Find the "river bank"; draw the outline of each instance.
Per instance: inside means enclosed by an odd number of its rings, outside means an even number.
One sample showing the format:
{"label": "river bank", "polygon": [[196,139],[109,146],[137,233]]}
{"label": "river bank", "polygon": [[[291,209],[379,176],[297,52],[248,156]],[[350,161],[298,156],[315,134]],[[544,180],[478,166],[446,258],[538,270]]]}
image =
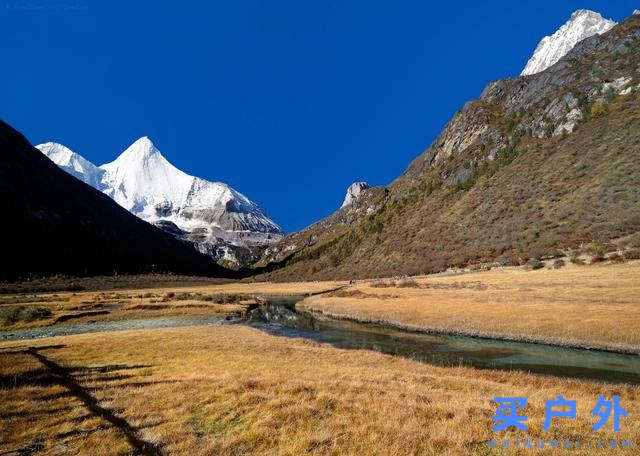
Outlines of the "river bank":
{"label": "river bank", "polygon": [[364,281],[340,291],[306,298],[297,305],[301,309],[332,318],[371,324],[378,324],[414,332],[485,338],[632,354],[640,354],[640,262],[618,265],[569,266],[556,270],[527,271],[522,269],[506,269],[478,272],[457,276],[429,276],[412,279]]}

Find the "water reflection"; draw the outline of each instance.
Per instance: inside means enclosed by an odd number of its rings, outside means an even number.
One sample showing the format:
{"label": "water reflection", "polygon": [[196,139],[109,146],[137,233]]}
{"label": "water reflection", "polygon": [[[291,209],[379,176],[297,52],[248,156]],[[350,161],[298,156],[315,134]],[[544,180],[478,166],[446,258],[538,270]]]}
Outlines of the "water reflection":
{"label": "water reflection", "polygon": [[451,366],[461,365],[494,369],[516,369],[531,372],[566,377],[583,378],[602,381],[640,384],[640,356],[581,349],[573,349],[534,344],[455,336],[435,335],[409,332],[381,326],[320,318],[310,313],[296,310],[295,305],[296,299],[270,299],[267,304],[251,311],[249,324],[275,335],[308,339],[340,348],[373,350],[392,355],[400,356],[438,365]]}

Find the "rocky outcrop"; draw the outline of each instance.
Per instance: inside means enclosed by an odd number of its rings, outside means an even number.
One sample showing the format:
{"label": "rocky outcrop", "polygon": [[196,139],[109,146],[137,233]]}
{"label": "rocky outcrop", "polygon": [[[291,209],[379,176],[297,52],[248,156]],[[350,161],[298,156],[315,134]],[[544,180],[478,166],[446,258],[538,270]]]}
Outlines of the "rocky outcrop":
{"label": "rocky outcrop", "polygon": [[341,206],[342,209],[352,204],[359,198],[363,190],[370,188],[369,184],[365,182],[355,182],[349,186],[346,193],[344,200]]}

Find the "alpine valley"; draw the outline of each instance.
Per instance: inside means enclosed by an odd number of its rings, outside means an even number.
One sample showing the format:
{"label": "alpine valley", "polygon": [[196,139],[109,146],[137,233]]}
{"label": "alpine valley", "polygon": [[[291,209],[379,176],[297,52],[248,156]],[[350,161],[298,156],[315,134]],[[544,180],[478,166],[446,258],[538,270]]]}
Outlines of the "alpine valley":
{"label": "alpine valley", "polygon": [[281,239],[283,235],[281,228],[263,212],[259,206],[224,183],[212,182],[186,174],[169,163],[148,137],[142,137],[129,146],[116,160],[98,167],[62,144],[50,142],[35,146],[61,168],[81,180],[109,196],[130,212],[180,239],[190,241],[199,251],[212,257],[224,266],[236,268],[255,261],[266,246]]}
{"label": "alpine valley", "polygon": [[343,206],[334,214],[297,233],[293,233],[267,249],[258,266],[278,265],[278,269],[264,276],[272,280],[295,280],[385,277],[401,274],[417,275],[455,268],[523,264],[531,259],[552,258],[593,242],[615,250],[614,241],[640,232],[640,23],[639,12],[618,25],[593,11],[579,10],[556,32],[542,40],[520,76],[491,82],[477,99],[464,104],[428,149],[415,159],[401,176],[385,187],[355,184],[348,190]]}
{"label": "alpine valley", "polygon": [[[33,146],[24,135],[0,120],[0,455],[281,456],[427,455],[431,456],[532,455],[570,449],[572,456],[633,455],[640,439],[640,11],[617,23],[593,11],[579,10],[542,31],[533,18],[553,8],[566,11],[561,2],[536,2],[536,15],[526,2],[494,3],[407,2],[393,8],[362,2],[280,2],[208,2],[191,9],[156,1],[153,8],[130,1],[126,8],[12,5],[6,9],[5,86],[16,106],[0,103],[7,111],[36,117],[24,127],[40,139],[78,133],[82,143],[123,135],[116,128],[176,129],[183,151],[200,157],[202,170],[228,162],[199,149],[201,134],[213,136],[217,150],[244,150],[242,166],[228,165],[247,179],[258,168],[258,199],[295,192],[280,219],[285,227],[295,218],[315,213],[313,188],[324,198],[339,179],[347,186],[343,201],[334,196],[326,218],[288,235],[255,203],[226,184],[189,175],[173,166],[147,137],[139,138],[111,162],[98,166],[57,142]],[[439,133],[425,128],[455,95],[466,93],[500,59],[513,77],[490,82],[477,98],[464,104]],[[414,150],[403,174],[390,175],[391,154],[416,135],[434,140]],[[502,53],[493,38],[514,40],[508,31],[525,26],[532,52]],[[622,2],[608,2],[614,18],[623,19]]]}

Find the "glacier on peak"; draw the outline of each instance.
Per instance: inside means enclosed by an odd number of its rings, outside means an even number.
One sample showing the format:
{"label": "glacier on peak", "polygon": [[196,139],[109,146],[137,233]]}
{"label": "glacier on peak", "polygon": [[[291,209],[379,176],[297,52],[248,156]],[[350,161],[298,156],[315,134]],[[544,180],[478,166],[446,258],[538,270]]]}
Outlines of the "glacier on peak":
{"label": "glacier on peak", "polygon": [[581,9],[574,12],[568,21],[557,30],[553,35],[544,37],[539,43],[535,51],[520,76],[535,74],[543,71],[557,62],[569,52],[578,42],[597,34],[603,34],[618,24],[615,21],[603,18],[599,13],[589,10]]}
{"label": "glacier on peak", "polygon": [[[194,241],[200,251],[212,251],[211,246],[227,246],[254,247],[267,245],[280,239],[283,235],[281,228],[263,212],[257,204],[222,182],[213,182],[187,174],[175,167],[165,158],[148,137],[143,136],[133,143],[113,161],[97,167],[90,162],[61,144],[47,143],[35,146],[60,167],[84,182],[105,193],[123,207],[139,217],[163,228],[174,226],[190,240]],[[217,252],[228,251],[224,248]]]}

